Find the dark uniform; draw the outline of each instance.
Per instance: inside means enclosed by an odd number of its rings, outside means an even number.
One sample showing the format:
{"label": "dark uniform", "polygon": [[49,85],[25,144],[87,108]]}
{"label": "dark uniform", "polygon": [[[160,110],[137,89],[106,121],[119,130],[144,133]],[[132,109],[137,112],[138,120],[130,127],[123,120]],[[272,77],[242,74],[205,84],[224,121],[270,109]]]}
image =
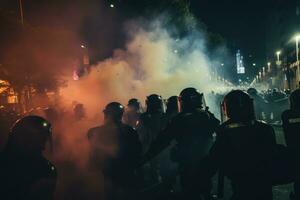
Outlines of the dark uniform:
{"label": "dark uniform", "polygon": [[291,109],[283,112],[282,116],[283,128],[287,145],[288,147],[291,164],[291,170],[293,175],[296,180],[294,184],[295,199],[300,199],[300,159],[298,154],[300,150],[300,133],[299,135],[300,129],[300,89],[296,90],[291,94],[290,99]]}
{"label": "dark uniform", "polygon": [[164,112],[162,97],[156,94],[151,94],[153,95],[148,96],[146,101],[147,109],[145,113],[141,114],[137,127],[137,131],[141,142],[143,147],[143,152],[146,153],[149,149],[151,145],[155,140],[160,133],[165,129],[167,122],[166,114]]}
{"label": "dark uniform", "polygon": [[232,186],[233,193],[232,200],[272,200],[272,175],[271,168],[273,156],[276,150],[276,141],[274,131],[272,127],[262,122],[255,120],[255,116],[252,99],[245,93],[239,90],[235,90],[226,95],[223,102],[223,108],[229,120],[224,123],[218,128],[216,141],[211,151],[212,165],[218,168],[220,172],[230,179]]}
{"label": "dark uniform", "polygon": [[213,143],[213,134],[220,122],[208,111],[202,109],[203,103],[202,99],[203,97],[195,88],[187,88],[181,92],[180,98],[182,111],[170,121],[172,122],[167,127],[163,134],[156,141],[152,146],[146,157],[150,157],[159,153],[163,149],[170,145],[171,141],[175,140],[177,144],[173,150],[171,155],[172,159],[178,163],[179,167],[179,172],[181,184],[185,200],[186,199],[200,199],[204,196],[204,199],[210,199],[211,183],[210,177],[207,172],[209,170],[205,160]]}
{"label": "dark uniform", "polygon": [[[152,144],[157,138],[161,132],[165,129],[167,123],[167,119],[164,110],[163,101],[161,96],[156,94],[152,94],[147,96],[146,103],[147,108],[145,113],[141,114],[140,118],[137,125],[137,130],[142,146],[144,155],[147,152]],[[160,156],[153,159],[142,168],[143,173],[144,185],[145,190],[148,192],[148,188],[152,188],[161,183],[161,162],[164,158],[164,154]]]}
{"label": "dark uniform", "polygon": [[53,199],[53,195],[55,190],[56,180],[57,174],[55,166],[48,161],[42,154],[42,151],[45,147],[46,142],[51,135],[51,126],[47,121],[40,117],[34,116],[29,116],[17,121],[17,122],[12,129],[7,146],[0,156],[0,199],[10,199],[17,200],[24,199],[37,200],[35,199],[44,200]]}
{"label": "dark uniform", "polygon": [[131,127],[122,123],[121,120],[124,110],[123,106],[118,103],[114,102],[107,105],[104,111],[106,118],[104,125],[90,129],[88,132],[88,137],[90,141],[92,153],[92,162],[96,168],[102,171],[105,181],[106,199],[133,199],[137,188],[138,180],[135,171],[138,165],[141,154],[141,146],[136,131]]}

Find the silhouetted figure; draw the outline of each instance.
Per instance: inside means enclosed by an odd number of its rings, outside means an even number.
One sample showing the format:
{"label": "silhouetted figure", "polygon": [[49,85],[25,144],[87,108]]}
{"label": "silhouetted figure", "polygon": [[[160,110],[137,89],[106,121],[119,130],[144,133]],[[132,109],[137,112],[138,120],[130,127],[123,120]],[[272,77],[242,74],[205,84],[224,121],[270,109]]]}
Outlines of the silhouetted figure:
{"label": "silhouetted figure", "polygon": [[21,199],[36,200],[53,199],[53,195],[55,190],[56,180],[57,175],[55,166],[48,161],[42,154],[43,150],[45,150],[47,141],[51,141],[51,124],[41,117],[35,116],[27,116],[17,121],[11,130],[8,141],[4,151],[1,153],[0,160],[0,199]]}
{"label": "silhouetted figure", "polygon": [[104,123],[102,126],[93,128],[88,131],[88,136],[91,147],[92,159],[91,161],[96,169],[101,170],[104,176],[105,192],[105,198],[109,200],[122,199],[134,199],[136,194],[138,179],[135,172],[138,165],[141,154],[141,145],[136,132],[133,128],[122,123],[121,120],[124,112],[124,108],[120,103],[112,102],[107,105],[104,111]]}
{"label": "silhouetted figure", "polygon": [[85,108],[83,104],[79,103],[75,105],[74,104],[73,111],[73,112],[75,120],[81,120],[86,117]]}
{"label": "silhouetted figure", "polygon": [[126,110],[123,117],[123,122],[128,125],[134,128],[135,129],[137,128],[137,124],[139,120],[140,116],[142,112],[141,111],[141,105],[138,99],[133,98],[128,101],[127,109]]}
{"label": "silhouetted figure", "polygon": [[262,122],[256,120],[255,117],[253,102],[249,95],[239,90],[234,90],[227,94],[224,99],[222,104],[223,110],[228,119],[228,120],[219,127],[217,131],[217,139],[211,151],[211,157],[213,162],[212,166],[217,167],[220,171],[220,173],[225,175],[231,181],[233,193],[232,200],[272,200],[272,177],[271,168],[272,158],[276,149],[276,143],[274,131],[272,127]]}
{"label": "silhouetted figure", "polygon": [[203,98],[203,94],[198,92],[195,88],[186,88],[181,92],[179,97],[181,112],[171,120],[165,131],[160,136],[151,147],[150,151],[145,155],[145,160],[150,159],[161,152],[164,149],[170,145],[173,140],[177,143],[175,148],[172,151],[172,160],[178,162],[180,179],[184,196],[183,199],[210,199],[211,185],[210,177],[207,172],[208,171],[207,167],[206,158],[213,143],[213,134],[219,124],[219,120],[216,119],[212,113],[205,109]]}
{"label": "silhouetted figure", "polygon": [[147,152],[150,147],[152,143],[157,137],[161,131],[165,129],[167,122],[167,120],[166,115],[164,111],[164,107],[162,97],[156,94],[151,94],[153,95],[148,96],[146,100],[146,104],[147,108],[145,113],[141,114],[138,124],[137,129],[143,148],[143,153]]}
{"label": "silhouetted figure", "polygon": [[289,150],[289,153],[292,159],[293,173],[295,177],[294,177],[296,180],[294,184],[294,199],[300,199],[300,160],[299,156],[300,148],[300,98],[300,89],[296,89],[298,90],[293,91],[290,96],[290,109],[283,112],[282,116],[283,128],[287,145]]}
{"label": "silhouetted figure", "polygon": [[167,104],[166,107],[167,107],[166,111],[167,119],[170,120],[174,117],[179,113],[179,107],[178,96],[172,96],[167,100]]}
{"label": "silhouetted figure", "polygon": [[[143,154],[145,154],[161,132],[165,129],[167,122],[166,113],[165,115],[163,100],[161,96],[156,94],[152,94],[146,97],[146,112],[141,115],[137,126],[137,130],[143,149]],[[160,162],[161,158],[157,157],[145,165],[143,166],[144,184],[144,188],[152,188],[154,185],[158,185],[161,181],[160,170]]]}
{"label": "silhouetted figure", "polygon": [[247,92],[253,100],[254,107],[256,112],[255,111],[256,117],[256,119],[263,120],[265,120],[267,114],[270,115],[270,113],[268,111],[268,102],[264,100],[264,98],[258,94],[258,91],[254,88],[249,88],[247,91]]}

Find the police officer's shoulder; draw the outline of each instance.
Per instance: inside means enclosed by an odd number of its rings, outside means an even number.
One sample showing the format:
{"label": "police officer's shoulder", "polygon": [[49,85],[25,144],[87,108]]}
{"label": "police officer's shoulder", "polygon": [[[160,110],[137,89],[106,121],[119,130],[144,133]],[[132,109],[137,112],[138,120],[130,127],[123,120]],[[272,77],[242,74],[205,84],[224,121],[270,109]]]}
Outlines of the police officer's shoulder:
{"label": "police officer's shoulder", "polygon": [[91,138],[96,134],[100,132],[101,132],[102,128],[102,126],[98,126],[96,127],[91,128],[88,130],[87,137],[90,139]]}
{"label": "police officer's shoulder", "polygon": [[230,130],[238,128],[242,128],[254,126],[266,127],[270,127],[266,122],[254,120],[243,122],[239,122],[233,121],[229,119],[230,120],[228,120],[220,125],[217,130],[219,132],[225,130]]}
{"label": "police officer's shoulder", "polygon": [[228,120],[224,122],[217,128],[216,132],[220,132],[228,128],[228,126],[232,123],[231,120]]}
{"label": "police officer's shoulder", "polygon": [[171,122],[172,121],[173,122],[177,122],[190,115],[192,114],[190,113],[181,112],[177,114],[172,118]]}
{"label": "police officer's shoulder", "polygon": [[50,177],[54,177],[54,179],[57,175],[57,170],[54,164],[53,165],[50,161],[43,157],[39,157],[41,158],[37,160],[35,160],[34,165],[36,165],[36,166],[35,170],[39,170],[37,171],[35,172],[37,173],[41,173],[45,175]]}
{"label": "police officer's shoulder", "polygon": [[140,116],[140,121],[143,121],[148,119],[152,116],[150,114],[145,112],[144,114],[143,112]]}

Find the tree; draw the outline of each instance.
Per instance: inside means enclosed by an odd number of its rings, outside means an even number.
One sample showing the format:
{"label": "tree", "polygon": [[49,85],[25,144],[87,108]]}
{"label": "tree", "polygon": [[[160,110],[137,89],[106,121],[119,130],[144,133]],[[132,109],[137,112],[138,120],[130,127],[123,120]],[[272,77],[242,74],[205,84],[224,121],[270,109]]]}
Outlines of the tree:
{"label": "tree", "polygon": [[33,27],[27,24],[22,28],[18,22],[6,16],[1,16],[0,21],[4,31],[1,34],[0,41],[2,45],[0,50],[1,54],[0,61],[0,79],[8,81],[18,96],[20,101],[28,102],[33,94],[44,94],[50,91],[56,91],[64,82],[62,78],[68,74],[71,76],[72,63],[80,56],[80,47],[76,36],[68,30],[43,27]]}

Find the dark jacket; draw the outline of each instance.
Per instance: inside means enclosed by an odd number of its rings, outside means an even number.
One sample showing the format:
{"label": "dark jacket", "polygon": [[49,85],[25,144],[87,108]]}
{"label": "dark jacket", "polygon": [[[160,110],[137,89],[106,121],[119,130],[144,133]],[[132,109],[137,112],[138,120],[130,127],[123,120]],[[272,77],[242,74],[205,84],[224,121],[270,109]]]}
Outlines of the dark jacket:
{"label": "dark jacket", "polygon": [[93,128],[88,131],[88,137],[90,141],[91,145],[92,155],[92,161],[95,165],[101,169],[104,175],[111,180],[114,184],[123,185],[129,184],[131,181],[134,182],[135,170],[137,167],[140,159],[141,153],[141,145],[139,141],[138,136],[135,130],[131,127],[127,125],[120,123],[115,123],[111,124],[106,124],[102,126]]}
{"label": "dark jacket", "polygon": [[9,151],[4,151],[0,157],[0,195],[1,199],[26,200],[38,200],[48,200],[53,199],[56,183],[57,176],[57,172],[55,166],[47,160],[41,155],[39,156],[31,157],[25,156],[20,153],[13,152]]}
{"label": "dark jacket", "polygon": [[221,171],[231,180],[233,192],[233,199],[242,200],[254,199],[259,200],[272,200],[272,169],[271,171],[272,161],[277,148],[274,130],[272,127],[262,122],[254,120],[245,122],[236,122],[229,120],[221,125],[217,132],[217,139],[211,151],[211,157],[213,162],[213,166],[217,168]]}

